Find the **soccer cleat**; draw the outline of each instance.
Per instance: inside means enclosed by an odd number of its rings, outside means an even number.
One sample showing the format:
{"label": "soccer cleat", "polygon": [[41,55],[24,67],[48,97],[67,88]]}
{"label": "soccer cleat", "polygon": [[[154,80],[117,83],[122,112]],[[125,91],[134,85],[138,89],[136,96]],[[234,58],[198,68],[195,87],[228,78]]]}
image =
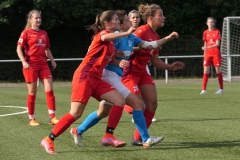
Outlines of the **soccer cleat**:
{"label": "soccer cleat", "polygon": [[219,89],[216,93],[215,91],[215,94],[223,94],[224,90],[223,92],[223,89]]}
{"label": "soccer cleat", "polygon": [[41,144],[40,144],[42,148],[44,148],[48,154],[55,154],[58,153],[54,150],[55,148],[55,146],[53,142],[49,137],[45,137],[41,142]]}
{"label": "soccer cleat", "polygon": [[29,122],[29,126],[39,126],[40,124],[34,119],[30,119]]}
{"label": "soccer cleat", "polygon": [[207,91],[206,90],[202,90],[200,94],[203,95],[207,94]]}
{"label": "soccer cleat", "polygon": [[152,122],[154,122],[158,120],[156,118],[152,118]]}
{"label": "soccer cleat", "polygon": [[141,139],[137,140],[136,140],[133,138],[131,142],[132,146],[143,146],[142,141]]}
{"label": "soccer cleat", "polygon": [[148,148],[152,147],[152,146],[157,144],[161,142],[162,140],[163,142],[164,136],[159,136],[161,137],[150,137],[146,142],[142,142],[143,146],[143,148]]}
{"label": "soccer cleat", "polygon": [[60,121],[55,117],[51,119],[50,120],[49,124],[51,125],[55,125]]}
{"label": "soccer cleat", "polygon": [[102,141],[101,142],[103,146],[109,146],[120,147],[124,147],[126,144],[126,142],[118,140],[113,137],[109,137],[105,138],[102,138]]}
{"label": "soccer cleat", "polygon": [[73,137],[74,138],[74,142],[78,147],[82,147],[83,146],[82,142],[82,138],[81,135],[78,135],[77,130],[77,128],[71,128],[70,133]]}

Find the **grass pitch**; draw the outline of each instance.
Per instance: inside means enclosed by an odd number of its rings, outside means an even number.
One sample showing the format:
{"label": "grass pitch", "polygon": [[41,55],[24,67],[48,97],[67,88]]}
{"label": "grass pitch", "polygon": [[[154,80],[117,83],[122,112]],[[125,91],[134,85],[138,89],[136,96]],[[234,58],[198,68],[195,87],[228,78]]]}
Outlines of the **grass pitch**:
{"label": "grass pitch", "polygon": [[[158,121],[153,123],[149,130],[151,136],[165,135],[165,141],[149,149],[145,149],[131,146],[130,142],[134,129],[134,125],[131,121],[131,116],[124,112],[121,120],[115,132],[116,137],[127,142],[126,146],[122,148],[106,147],[102,146],[100,142],[105,130],[107,119],[103,119],[100,123],[96,125],[83,134],[83,141],[84,147],[80,148],[75,146],[72,138],[69,132],[70,128],[55,140],[56,149],[59,153],[55,155],[48,155],[43,148],[40,147],[40,140],[49,134],[53,126],[48,125],[49,119],[43,87],[38,88],[36,103],[35,115],[37,120],[41,125],[38,127],[32,127],[28,126],[28,117],[27,113],[4,116],[4,115],[27,111],[21,108],[5,107],[8,106],[18,106],[25,107],[26,103],[27,89],[25,84],[20,85],[10,84],[0,84],[0,160],[23,160],[28,159],[35,160],[56,160],[76,159],[87,160],[152,160],[238,160],[240,156],[240,120],[240,112],[239,83],[235,82],[229,83],[224,83],[224,94],[220,95],[213,94],[218,88],[217,79],[213,83],[209,83],[207,89],[208,95],[199,95],[201,88],[201,82],[197,83],[183,82],[185,83],[173,83],[167,84],[161,83],[157,83],[158,101],[158,108],[155,117]],[[54,83],[54,90],[56,98],[57,110],[56,115],[59,118],[68,112],[70,108],[70,99],[71,89],[70,84],[60,84]],[[74,123],[71,127],[78,126],[90,113],[98,108],[98,103],[95,99],[91,99],[88,104],[82,117]]]}

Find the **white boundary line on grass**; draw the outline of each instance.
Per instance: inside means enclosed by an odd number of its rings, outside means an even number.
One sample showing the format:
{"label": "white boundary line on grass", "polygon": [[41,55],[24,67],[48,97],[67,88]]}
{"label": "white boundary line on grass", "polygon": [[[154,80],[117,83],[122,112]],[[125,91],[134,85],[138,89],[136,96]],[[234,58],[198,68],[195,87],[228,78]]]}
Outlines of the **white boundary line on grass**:
{"label": "white boundary line on grass", "polygon": [[26,110],[22,112],[18,112],[9,114],[4,114],[0,115],[0,117],[9,116],[21,114],[27,113],[28,111],[27,107],[13,106],[0,106],[0,107],[11,108],[19,108],[24,109]]}

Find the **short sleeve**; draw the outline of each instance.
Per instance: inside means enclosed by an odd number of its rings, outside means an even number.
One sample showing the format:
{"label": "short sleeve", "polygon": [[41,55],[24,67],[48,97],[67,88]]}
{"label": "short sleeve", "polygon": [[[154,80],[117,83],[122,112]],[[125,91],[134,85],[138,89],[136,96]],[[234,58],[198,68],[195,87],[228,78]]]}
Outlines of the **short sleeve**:
{"label": "short sleeve", "polygon": [[16,43],[20,46],[25,47],[26,46],[27,36],[27,31],[26,30],[22,31],[22,32],[18,40],[18,43]]}

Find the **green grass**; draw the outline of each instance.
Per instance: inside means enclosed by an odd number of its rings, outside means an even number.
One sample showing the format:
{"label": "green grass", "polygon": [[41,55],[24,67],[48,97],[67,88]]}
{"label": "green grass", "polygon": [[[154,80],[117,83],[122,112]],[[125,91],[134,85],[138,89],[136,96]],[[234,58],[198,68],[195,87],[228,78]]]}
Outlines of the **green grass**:
{"label": "green grass", "polygon": [[[38,88],[35,113],[37,121],[42,125],[38,127],[32,127],[28,126],[28,117],[27,113],[11,116],[0,117],[0,160],[8,159],[13,160],[25,159],[38,160],[42,159],[47,160],[55,159],[62,160],[70,159],[93,160],[147,160],[145,159],[154,160],[235,160],[239,159],[240,153],[240,133],[239,120],[240,110],[239,83],[235,82],[229,83],[225,83],[225,92],[222,96],[213,94],[218,88],[217,81],[208,84],[208,95],[199,95],[201,88],[201,82],[197,83],[185,82],[181,83],[157,84],[158,98],[158,108],[155,117],[158,121],[153,123],[149,130],[150,134],[154,136],[159,135],[164,135],[165,139],[162,143],[149,149],[144,149],[141,147],[134,147],[129,144],[134,130],[134,125],[131,121],[131,116],[124,112],[121,120],[115,132],[116,137],[127,142],[126,146],[122,148],[104,147],[101,145],[100,141],[104,133],[107,119],[106,118],[83,134],[83,141],[84,147],[79,148],[74,145],[73,140],[68,130],[55,140],[56,149],[60,153],[56,155],[49,155],[39,145],[42,138],[49,134],[53,126],[48,125],[49,118],[45,101],[45,95],[42,87]],[[26,106],[26,101],[27,89],[25,85],[6,85],[0,84],[0,106]],[[59,118],[69,111],[70,107],[70,97],[71,89],[70,85],[55,84],[54,89],[56,98],[57,110],[57,116]],[[98,108],[98,101],[91,99],[82,117],[71,126],[79,126],[86,116],[90,113]],[[24,111],[21,109],[0,107],[0,115]]]}

